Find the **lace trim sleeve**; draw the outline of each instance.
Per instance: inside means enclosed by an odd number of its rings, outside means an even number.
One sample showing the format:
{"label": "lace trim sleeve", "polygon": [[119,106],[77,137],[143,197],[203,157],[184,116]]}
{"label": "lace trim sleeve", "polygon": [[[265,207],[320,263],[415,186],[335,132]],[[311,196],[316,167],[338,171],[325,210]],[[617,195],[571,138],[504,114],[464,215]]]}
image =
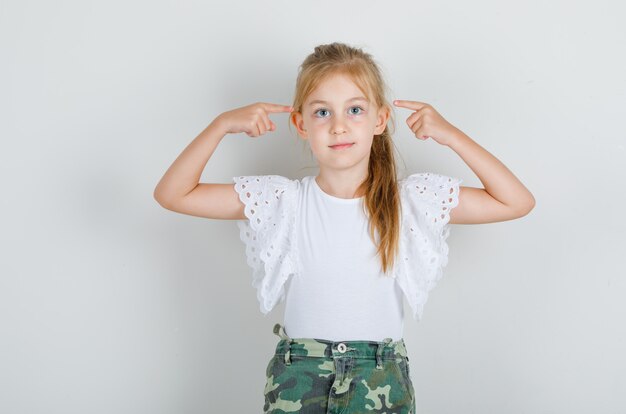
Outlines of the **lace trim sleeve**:
{"label": "lace trim sleeve", "polygon": [[244,205],[245,220],[237,220],[241,240],[245,243],[247,263],[253,270],[252,277],[252,285],[256,290],[261,312],[265,314],[269,313],[276,304],[284,300],[284,284],[291,274],[298,274],[296,246],[294,235],[297,193],[299,189],[299,181],[276,175],[263,175],[261,176],[241,176],[233,177],[234,187],[241,201]]}
{"label": "lace trim sleeve", "polygon": [[410,306],[415,320],[421,320],[424,306],[427,301],[429,292],[433,289],[442,276],[443,270],[448,261],[448,246],[446,241],[450,231],[449,225],[450,211],[458,205],[459,186],[464,180],[429,172],[412,174],[400,182],[400,192],[402,203],[402,219],[398,269],[395,274],[398,282],[405,295]]}

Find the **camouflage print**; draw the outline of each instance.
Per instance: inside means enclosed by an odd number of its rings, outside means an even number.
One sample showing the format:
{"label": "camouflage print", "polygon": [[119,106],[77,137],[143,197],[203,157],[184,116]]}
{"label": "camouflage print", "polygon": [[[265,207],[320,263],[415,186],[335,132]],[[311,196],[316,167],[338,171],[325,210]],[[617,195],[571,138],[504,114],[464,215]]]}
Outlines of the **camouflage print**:
{"label": "camouflage print", "polygon": [[290,338],[281,324],[277,323],[274,327],[274,331],[280,338],[275,351],[266,368],[266,376],[264,413],[347,414],[415,414],[415,396],[409,369],[408,358],[403,338],[395,342],[388,338],[381,342],[371,341],[335,341],[313,338]]}

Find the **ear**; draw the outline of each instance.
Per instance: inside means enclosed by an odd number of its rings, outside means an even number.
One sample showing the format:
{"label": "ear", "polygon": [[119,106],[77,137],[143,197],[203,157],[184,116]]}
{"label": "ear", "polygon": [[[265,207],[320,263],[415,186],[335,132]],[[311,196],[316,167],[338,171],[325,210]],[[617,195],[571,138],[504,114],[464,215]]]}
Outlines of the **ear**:
{"label": "ear", "polygon": [[295,111],[291,113],[290,118],[292,123],[293,123],[296,128],[298,133],[302,139],[306,140],[308,137],[307,131],[304,127],[303,117],[301,113],[296,111]]}
{"label": "ear", "polygon": [[378,135],[382,134],[387,124],[390,115],[388,106],[383,106],[385,107],[380,108],[378,112],[378,117],[376,126],[374,134]]}

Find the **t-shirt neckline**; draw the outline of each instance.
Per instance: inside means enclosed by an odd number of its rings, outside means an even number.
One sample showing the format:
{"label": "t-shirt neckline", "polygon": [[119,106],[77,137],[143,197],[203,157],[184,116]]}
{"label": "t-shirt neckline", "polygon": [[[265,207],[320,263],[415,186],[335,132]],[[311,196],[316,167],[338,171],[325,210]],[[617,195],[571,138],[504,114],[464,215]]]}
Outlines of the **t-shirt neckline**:
{"label": "t-shirt neckline", "polygon": [[321,188],[318,184],[314,176],[310,176],[310,180],[312,181],[313,186],[319,194],[328,199],[334,202],[341,203],[350,204],[354,204],[358,203],[364,199],[364,196],[356,198],[341,198],[331,195],[327,193],[323,190]]}

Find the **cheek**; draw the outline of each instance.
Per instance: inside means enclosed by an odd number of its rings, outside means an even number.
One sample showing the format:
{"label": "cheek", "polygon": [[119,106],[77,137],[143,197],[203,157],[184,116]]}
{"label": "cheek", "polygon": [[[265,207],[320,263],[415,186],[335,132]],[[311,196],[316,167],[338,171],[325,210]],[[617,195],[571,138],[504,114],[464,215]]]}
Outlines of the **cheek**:
{"label": "cheek", "polygon": [[309,137],[308,141],[307,141],[312,152],[315,153],[319,152],[326,144],[319,139],[314,137]]}

